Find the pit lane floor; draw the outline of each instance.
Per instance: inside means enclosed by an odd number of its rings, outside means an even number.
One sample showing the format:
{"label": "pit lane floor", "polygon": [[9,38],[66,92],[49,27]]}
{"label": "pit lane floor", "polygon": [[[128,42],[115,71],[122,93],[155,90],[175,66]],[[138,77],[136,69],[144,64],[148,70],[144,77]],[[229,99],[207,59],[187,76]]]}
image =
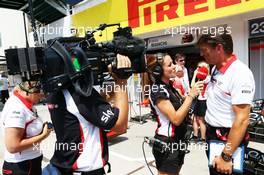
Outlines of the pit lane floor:
{"label": "pit lane floor", "polygon": [[[143,156],[142,147],[142,143],[145,136],[153,136],[156,128],[156,122],[149,119],[143,124],[134,122],[129,122],[129,128],[126,133],[122,135],[112,139],[109,142],[109,152],[110,150],[109,160],[111,164],[112,172],[108,175],[151,175],[147,167]],[[195,146],[194,143],[191,147],[191,152],[185,156],[185,162],[180,173],[182,175],[191,175],[195,173],[197,175],[204,175],[209,174],[207,166],[207,159],[205,153],[205,146]],[[44,159],[43,157],[42,167],[45,167],[48,163],[53,154],[55,139],[55,133],[53,132],[47,139],[42,142],[41,146],[43,150]],[[150,167],[154,174],[158,174],[157,173],[155,166],[154,158],[152,154],[152,149],[146,144],[144,145],[147,161]],[[42,105],[37,106],[39,116],[45,121],[50,121],[49,113],[46,106]],[[3,160],[4,144],[3,136],[1,131],[0,138],[1,142],[0,147],[0,166],[2,167]],[[264,148],[263,144],[256,143],[254,142],[250,142],[249,146],[257,149],[264,152]],[[150,108],[142,108],[142,114],[148,113]]]}

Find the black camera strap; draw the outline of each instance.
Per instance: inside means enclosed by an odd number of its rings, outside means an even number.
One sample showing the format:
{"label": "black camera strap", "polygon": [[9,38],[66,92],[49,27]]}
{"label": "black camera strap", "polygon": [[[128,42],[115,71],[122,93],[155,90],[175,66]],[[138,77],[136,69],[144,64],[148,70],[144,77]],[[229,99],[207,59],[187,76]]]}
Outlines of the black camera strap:
{"label": "black camera strap", "polygon": [[[77,93],[79,93],[79,95],[87,97],[91,95],[93,86],[93,78],[91,72],[89,75],[85,75],[89,73],[84,71],[83,71],[81,67],[81,73],[78,73],[74,68],[73,61],[72,63],[71,57],[67,50],[64,48],[62,44],[61,44],[56,40],[52,43],[51,47],[63,60],[64,63],[66,67],[66,71],[74,86]],[[85,54],[81,52],[81,56],[85,57]],[[83,59],[81,60],[77,60],[83,62],[85,58],[81,58]],[[77,49],[74,50],[79,51],[80,53],[80,49],[75,48]],[[76,78],[76,76],[77,74],[78,78]]]}
{"label": "black camera strap", "polygon": [[74,74],[75,72],[73,64],[71,60],[71,56],[70,55],[67,51],[63,46],[62,44],[61,44],[56,40],[52,43],[51,48],[63,59],[64,65],[65,63],[67,73],[70,75]]}
{"label": "black camera strap", "polygon": [[89,97],[91,95],[93,87],[94,80],[92,71],[90,67],[90,63],[89,60],[85,60],[86,56],[83,50],[79,47],[75,47],[73,50],[73,52],[81,66],[79,77],[75,79],[77,80],[73,80],[73,83],[76,91],[81,95],[85,97]]}

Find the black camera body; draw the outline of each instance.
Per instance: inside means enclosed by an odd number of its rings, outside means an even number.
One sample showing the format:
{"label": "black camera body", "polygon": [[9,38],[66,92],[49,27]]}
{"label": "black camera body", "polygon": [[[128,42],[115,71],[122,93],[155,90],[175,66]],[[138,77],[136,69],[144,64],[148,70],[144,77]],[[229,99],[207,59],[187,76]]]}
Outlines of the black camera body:
{"label": "black camera body", "polygon": [[[130,27],[122,28],[117,24],[102,24],[95,30],[86,33],[86,36],[82,38],[78,37],[56,38],[48,41],[47,45],[43,47],[18,48],[5,50],[8,72],[11,75],[21,74],[23,81],[28,81],[37,80],[41,81],[43,92],[52,92],[66,88],[69,84],[77,85],[79,90],[84,90],[89,86],[98,85],[106,81],[105,77],[109,75],[107,65],[112,64],[113,71],[118,76],[126,78],[130,76],[133,73],[141,73],[146,71],[146,65],[145,54],[146,48],[144,40],[132,36],[132,31]],[[105,28],[118,25],[118,30],[114,34],[113,40],[109,42],[105,42],[97,43],[94,37],[95,32],[104,30]],[[131,68],[127,69],[117,70],[116,65],[116,54],[121,54],[129,57],[132,65]],[[78,71],[72,61],[76,59],[80,69]]]}

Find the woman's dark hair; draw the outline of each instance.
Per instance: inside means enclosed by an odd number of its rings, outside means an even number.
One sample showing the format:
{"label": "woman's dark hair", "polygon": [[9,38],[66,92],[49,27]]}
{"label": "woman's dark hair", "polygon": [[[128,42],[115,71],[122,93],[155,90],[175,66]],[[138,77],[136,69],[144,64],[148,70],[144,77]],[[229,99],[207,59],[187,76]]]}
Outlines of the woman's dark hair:
{"label": "woman's dark hair", "polygon": [[153,71],[152,70],[155,66],[159,64],[160,65],[162,66],[163,64],[164,58],[167,54],[168,55],[170,54],[166,53],[158,52],[160,53],[156,53],[152,55],[153,60],[150,64],[149,62],[148,65],[149,70]]}
{"label": "woman's dark hair", "polygon": [[229,34],[223,33],[225,34],[220,34],[212,35],[210,34],[202,35],[198,41],[197,45],[200,47],[200,46],[205,44],[211,46],[213,48],[215,48],[218,44],[222,44],[225,52],[227,54],[232,54],[233,52],[233,41],[231,35]]}
{"label": "woman's dark hair", "polygon": [[155,56],[155,62],[154,60],[153,64],[148,66],[149,71],[152,78],[150,79],[154,82],[156,82],[161,79],[162,73],[163,75],[163,70],[162,66],[164,61],[164,57],[167,55],[170,55],[167,53],[157,53],[153,56]]}

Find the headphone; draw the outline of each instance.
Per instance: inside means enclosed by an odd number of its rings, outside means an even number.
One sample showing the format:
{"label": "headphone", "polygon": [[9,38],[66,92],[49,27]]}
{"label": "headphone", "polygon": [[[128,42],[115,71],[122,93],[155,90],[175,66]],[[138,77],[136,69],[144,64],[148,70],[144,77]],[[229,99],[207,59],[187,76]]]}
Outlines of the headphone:
{"label": "headphone", "polygon": [[156,60],[157,60],[154,67],[152,71],[152,75],[155,81],[161,80],[161,77],[163,73],[163,69],[161,63],[164,57],[164,56],[168,55],[164,53],[157,53],[156,56]]}

